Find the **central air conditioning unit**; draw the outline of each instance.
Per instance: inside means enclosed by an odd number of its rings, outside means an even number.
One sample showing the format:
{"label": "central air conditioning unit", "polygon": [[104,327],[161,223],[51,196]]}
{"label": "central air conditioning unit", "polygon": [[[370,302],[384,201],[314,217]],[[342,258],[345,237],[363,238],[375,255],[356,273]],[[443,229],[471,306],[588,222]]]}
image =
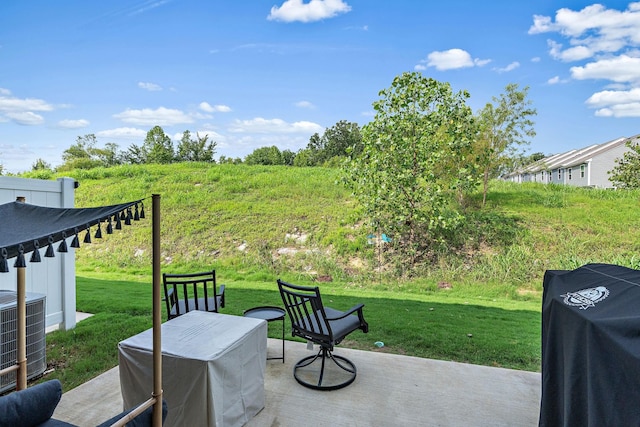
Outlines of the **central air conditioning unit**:
{"label": "central air conditioning unit", "polygon": [[[46,324],[45,320],[46,300],[46,294],[26,293],[25,297],[26,305],[26,346],[27,368],[27,378],[30,379],[42,374],[46,368],[46,343],[45,334]],[[0,291],[0,370],[16,364],[17,360],[17,293],[13,291]],[[16,370],[0,377],[0,393],[16,387]]]}

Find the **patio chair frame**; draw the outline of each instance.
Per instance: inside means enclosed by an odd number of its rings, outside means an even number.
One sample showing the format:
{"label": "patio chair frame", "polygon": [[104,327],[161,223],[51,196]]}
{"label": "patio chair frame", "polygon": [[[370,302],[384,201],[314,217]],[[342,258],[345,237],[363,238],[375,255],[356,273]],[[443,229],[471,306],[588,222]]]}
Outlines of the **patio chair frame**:
{"label": "patio chair frame", "polygon": [[[357,370],[354,364],[345,357],[333,354],[334,346],[339,344],[349,333],[359,329],[366,333],[368,332],[368,323],[364,320],[363,304],[358,304],[343,312],[323,305],[319,288],[302,286],[291,284],[278,279],[277,282],[284,305],[292,325],[292,335],[305,339],[320,346],[317,354],[303,358],[296,363],[293,371],[296,381],[306,387],[318,390],[333,390],[345,387],[352,383],[356,378]],[[341,370],[347,373],[347,379],[337,384],[323,384],[327,362],[331,362]],[[305,379],[299,370],[319,361],[320,366],[317,379],[312,382]]]}

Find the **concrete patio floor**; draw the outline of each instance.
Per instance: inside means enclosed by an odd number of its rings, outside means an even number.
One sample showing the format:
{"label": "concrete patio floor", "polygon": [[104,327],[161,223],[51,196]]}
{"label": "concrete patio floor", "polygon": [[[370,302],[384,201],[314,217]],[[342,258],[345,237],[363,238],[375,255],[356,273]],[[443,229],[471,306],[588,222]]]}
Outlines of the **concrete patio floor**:
{"label": "concrete patio floor", "polygon": [[[301,358],[311,354],[304,343],[286,341],[286,364],[279,360],[268,360],[265,375],[266,404],[264,409],[245,425],[249,427],[332,426],[405,426],[500,427],[536,426],[538,422],[541,386],[541,378],[539,373],[488,367],[367,351],[354,350],[337,347],[334,353],[349,358],[357,366],[358,374],[354,383],[343,389],[327,392],[308,389],[298,384],[292,376],[293,365]],[[64,394],[54,414],[55,418],[81,426],[93,426],[120,412],[122,408],[118,368],[116,367],[90,381]],[[268,357],[280,356],[282,349],[282,341],[274,339],[268,339]]]}

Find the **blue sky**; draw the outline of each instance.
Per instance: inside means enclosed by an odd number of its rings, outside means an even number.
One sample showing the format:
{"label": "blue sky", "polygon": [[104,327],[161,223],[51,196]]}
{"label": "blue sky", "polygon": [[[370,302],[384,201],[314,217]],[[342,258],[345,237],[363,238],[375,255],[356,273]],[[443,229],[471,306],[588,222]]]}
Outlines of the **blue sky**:
{"label": "blue sky", "polygon": [[111,141],[124,150],[132,144],[141,145],[149,129],[159,124],[176,144],[185,129],[218,142],[217,156],[243,157],[257,148],[274,145],[295,151],[306,146],[310,136],[345,120],[363,125],[373,119],[372,103],[379,98],[379,91],[390,86],[395,76],[413,70],[471,93],[468,103],[475,112],[512,82],[530,88],[529,97],[539,113],[535,118],[537,134],[527,151],[551,154],[640,133],[640,3],[606,1],[600,4],[584,1],[449,0],[445,2],[405,0],[384,1],[372,0],[131,0],[89,1],[10,0],[0,2],[0,162],[9,173],[28,170],[39,157],[54,166],[60,165],[62,152],[75,143],[78,136],[96,134],[99,147]]}

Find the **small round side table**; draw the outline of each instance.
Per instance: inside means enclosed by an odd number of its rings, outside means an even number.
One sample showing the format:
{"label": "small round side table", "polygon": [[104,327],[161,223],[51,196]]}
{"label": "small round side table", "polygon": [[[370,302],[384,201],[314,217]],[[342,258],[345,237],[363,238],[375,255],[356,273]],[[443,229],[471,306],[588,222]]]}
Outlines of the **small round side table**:
{"label": "small round side table", "polygon": [[266,320],[267,322],[278,321],[278,320],[282,321],[282,357],[269,357],[266,359],[282,359],[283,363],[285,362],[285,312],[283,308],[272,306],[261,306],[259,307],[255,307],[244,311],[244,316],[254,318]]}

